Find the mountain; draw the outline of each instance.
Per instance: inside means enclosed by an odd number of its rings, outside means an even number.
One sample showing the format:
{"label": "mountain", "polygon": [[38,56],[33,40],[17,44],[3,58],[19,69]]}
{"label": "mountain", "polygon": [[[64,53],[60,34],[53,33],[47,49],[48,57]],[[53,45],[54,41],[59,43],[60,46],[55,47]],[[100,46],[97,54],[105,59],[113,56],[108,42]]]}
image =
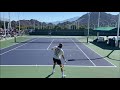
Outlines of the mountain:
{"label": "mountain", "polygon": [[[35,26],[37,26],[41,24],[42,23],[36,20],[32,19],[30,20],[20,20],[20,24],[22,27],[33,27],[35,23]],[[14,27],[18,26],[19,22],[19,21],[11,21],[12,28],[13,27]],[[45,25],[47,24],[43,22],[43,25]]]}
{"label": "mountain", "polygon": [[[117,25],[118,19],[118,15],[116,15],[108,14],[104,12],[100,12],[99,26],[102,26],[100,27],[105,26],[103,27],[108,26],[113,26]],[[98,18],[99,12],[92,12],[88,13],[90,14],[90,27],[91,27],[94,28],[92,27],[97,27],[98,23]],[[88,22],[88,14],[84,14],[84,15],[77,19],[77,20],[75,21],[79,23],[80,24],[78,25],[87,26]],[[75,22],[74,20],[73,25]]]}
{"label": "mountain", "polygon": [[62,21],[50,22],[56,25],[60,23],[63,23],[69,21],[67,22],[72,22],[78,19],[80,17],[76,16],[78,17],[75,17],[68,19]]}
{"label": "mountain", "polygon": [[[48,27],[53,25],[54,23],[56,26],[63,27],[70,27],[70,25],[75,25],[76,21],[79,25],[79,27],[82,27],[87,28],[88,22],[88,14],[85,14],[80,17],[75,17],[61,21],[54,22],[50,23],[42,22],[42,24],[44,27]],[[100,19],[99,26],[105,26],[103,27],[108,26],[117,26],[118,19],[118,15],[114,15],[103,12],[100,12]],[[21,27],[25,28],[30,27],[28,28],[33,28],[35,22],[35,26],[37,27],[41,25],[41,22],[34,19],[30,19],[32,20],[20,20],[20,23]],[[88,13],[90,14],[90,28],[94,28],[97,27],[98,23],[98,18],[99,12],[92,12]],[[16,27],[16,26],[18,27],[19,22],[17,21],[13,21],[11,22],[12,26],[12,27]],[[1,24],[2,26],[3,28],[3,23]]]}

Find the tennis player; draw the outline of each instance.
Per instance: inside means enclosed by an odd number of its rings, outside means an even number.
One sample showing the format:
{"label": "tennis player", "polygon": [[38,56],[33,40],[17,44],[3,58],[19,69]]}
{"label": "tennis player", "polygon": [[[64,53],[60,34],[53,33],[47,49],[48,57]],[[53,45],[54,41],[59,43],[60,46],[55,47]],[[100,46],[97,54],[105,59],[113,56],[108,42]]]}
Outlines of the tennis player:
{"label": "tennis player", "polygon": [[66,63],[66,60],[64,56],[64,52],[62,48],[63,45],[61,43],[57,46],[54,46],[52,49],[54,53],[53,57],[53,61],[54,65],[53,63],[53,68],[52,75],[55,71],[55,65],[58,64],[60,66],[62,74],[62,78],[63,78],[67,75],[64,74],[63,65],[61,61],[61,56],[65,61]]}

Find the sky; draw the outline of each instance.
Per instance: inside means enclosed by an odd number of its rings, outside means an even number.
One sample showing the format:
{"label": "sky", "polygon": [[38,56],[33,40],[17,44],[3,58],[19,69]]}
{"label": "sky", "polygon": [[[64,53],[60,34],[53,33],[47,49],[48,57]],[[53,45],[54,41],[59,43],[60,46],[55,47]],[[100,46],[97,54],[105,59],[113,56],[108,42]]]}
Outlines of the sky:
{"label": "sky", "polygon": [[[79,17],[87,13],[88,12],[10,12],[10,16],[11,20],[16,20],[14,21],[20,20],[18,19],[23,20],[23,19],[26,20],[35,19],[42,22],[50,22],[61,21],[71,18],[79,16]],[[0,17],[3,17],[4,14],[4,17],[8,19],[9,17],[9,16],[8,12],[0,12]],[[120,12],[105,12],[107,13],[114,14],[112,15],[116,15]],[[18,18],[19,16],[19,19]]]}

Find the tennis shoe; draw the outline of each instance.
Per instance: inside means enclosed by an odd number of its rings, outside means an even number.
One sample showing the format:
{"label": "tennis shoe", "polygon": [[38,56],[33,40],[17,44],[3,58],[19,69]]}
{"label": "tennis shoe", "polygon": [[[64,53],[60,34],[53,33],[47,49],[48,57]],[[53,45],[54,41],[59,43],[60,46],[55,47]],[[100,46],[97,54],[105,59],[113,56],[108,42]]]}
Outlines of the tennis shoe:
{"label": "tennis shoe", "polygon": [[55,72],[55,71],[56,70],[52,71],[52,74],[56,73]]}
{"label": "tennis shoe", "polygon": [[62,75],[62,78],[65,78],[66,76],[67,75]]}

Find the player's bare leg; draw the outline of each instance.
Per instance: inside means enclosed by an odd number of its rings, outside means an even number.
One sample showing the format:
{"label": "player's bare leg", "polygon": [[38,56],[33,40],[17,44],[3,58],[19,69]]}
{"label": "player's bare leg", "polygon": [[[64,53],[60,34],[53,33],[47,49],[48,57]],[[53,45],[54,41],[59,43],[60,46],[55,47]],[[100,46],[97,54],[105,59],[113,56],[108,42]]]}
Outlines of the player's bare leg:
{"label": "player's bare leg", "polygon": [[60,66],[62,74],[62,78],[64,78],[66,75],[64,73],[63,67],[65,67],[61,64]]}
{"label": "player's bare leg", "polygon": [[55,69],[56,63],[53,64],[53,69],[52,74],[55,73]]}

